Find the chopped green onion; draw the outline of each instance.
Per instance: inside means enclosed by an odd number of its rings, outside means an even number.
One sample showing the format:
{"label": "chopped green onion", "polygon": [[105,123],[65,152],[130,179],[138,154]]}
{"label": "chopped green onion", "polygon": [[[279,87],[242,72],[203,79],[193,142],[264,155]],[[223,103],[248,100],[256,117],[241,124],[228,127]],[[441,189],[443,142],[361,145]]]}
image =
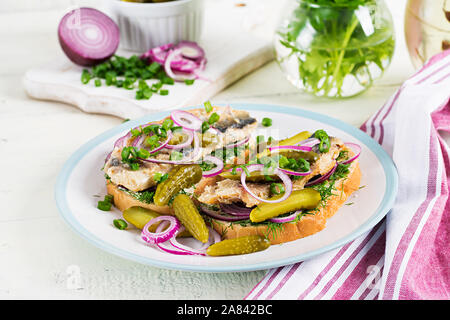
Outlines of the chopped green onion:
{"label": "chopped green onion", "polygon": [[319,149],[319,150],[321,153],[325,153],[329,151],[330,145],[330,140],[328,134],[323,130],[317,130],[314,134],[313,136],[318,139],[320,140]]}
{"label": "chopped green onion", "polygon": [[106,201],[112,203],[113,203],[113,195],[111,195],[107,194],[106,196],[105,194],[104,201]]}
{"label": "chopped green onion", "polygon": [[270,127],[272,124],[272,119],[268,118],[263,118],[262,121],[262,125],[265,127]]}
{"label": "chopped green onion", "polygon": [[139,166],[140,167],[138,163],[129,163],[130,167],[132,171],[136,171],[139,170]]}
{"label": "chopped green onion", "polygon": [[271,183],[270,188],[272,194],[277,195],[281,194],[285,192],[285,188],[284,188],[283,184],[279,183]]}
{"label": "chopped green onion", "polygon": [[140,158],[146,159],[150,156],[150,152],[148,150],[144,149],[139,149],[137,152],[137,157]]}
{"label": "chopped green onion", "polygon": [[169,94],[169,90],[167,90],[163,89],[165,90],[160,90],[159,93],[160,95],[165,96]]}
{"label": "chopped green onion", "polygon": [[165,119],[162,125],[163,128],[167,130],[171,129],[173,127],[173,123],[174,124],[172,119]]}
{"label": "chopped green onion", "polygon": [[177,161],[182,159],[183,158],[183,154],[180,152],[176,151],[172,151],[170,155],[170,160],[173,161]]}
{"label": "chopped green onion", "polygon": [[195,81],[195,79],[187,79],[183,81],[186,83],[184,84],[189,85],[193,85]]}
{"label": "chopped green onion", "polygon": [[202,124],[201,129],[203,134],[204,133],[210,128],[210,127],[207,121],[204,121]]}
{"label": "chopped green onion", "polygon": [[264,142],[265,139],[263,135],[258,135],[256,138],[256,143],[258,144]]}
{"label": "chopped green onion", "polygon": [[208,124],[212,125],[213,124],[219,120],[220,118],[220,116],[215,112],[213,113],[212,113],[208,120]]}
{"label": "chopped green onion", "polygon": [[97,208],[103,211],[110,211],[112,206],[112,203],[108,201],[98,201]]}
{"label": "chopped green onion", "polygon": [[161,67],[161,65],[156,62],[152,62],[147,68],[150,72],[155,73],[159,71]]}
{"label": "chopped green onion", "polygon": [[123,230],[127,228],[128,224],[122,219],[117,219],[113,220],[113,222],[114,226],[120,230]]}
{"label": "chopped green onion", "polygon": [[213,108],[210,101],[206,101],[204,104],[205,110],[208,114],[209,113],[213,110]]}
{"label": "chopped green onion", "polygon": [[94,83],[96,87],[100,87],[102,84],[100,79],[95,79]]}
{"label": "chopped green onion", "polygon": [[91,80],[91,76],[90,72],[87,69],[83,69],[81,77],[81,81],[83,84],[87,84]]}

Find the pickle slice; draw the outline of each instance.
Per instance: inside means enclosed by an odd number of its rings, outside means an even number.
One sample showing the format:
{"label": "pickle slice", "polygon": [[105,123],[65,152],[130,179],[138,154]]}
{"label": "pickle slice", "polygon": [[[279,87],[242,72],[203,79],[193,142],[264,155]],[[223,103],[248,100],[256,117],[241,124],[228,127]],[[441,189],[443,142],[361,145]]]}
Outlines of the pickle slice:
{"label": "pickle slice", "polygon": [[171,170],[167,179],[161,183],[158,184],[154,197],[154,203],[159,206],[163,206],[168,204],[171,198],[182,190],[182,189],[190,187],[200,181],[202,177],[202,170],[198,164],[192,164],[188,165],[182,165],[178,166]]}
{"label": "pickle slice", "polygon": [[237,255],[246,254],[261,251],[267,249],[270,245],[270,241],[266,237],[258,235],[250,235],[237,238],[224,240],[220,242],[216,243],[212,245],[207,249],[206,253],[211,256],[216,256]]}
{"label": "pickle slice", "polygon": [[281,202],[277,203],[262,203],[252,210],[250,214],[250,220],[253,222],[261,222],[266,220],[272,218],[276,217],[282,214],[297,210],[312,209],[316,208],[321,200],[320,192],[310,188],[305,188],[305,189],[294,191],[292,193],[287,199]]}
{"label": "pickle slice", "polygon": [[172,205],[176,217],[180,220],[183,225],[190,233],[194,238],[204,243],[208,242],[209,235],[209,231],[203,218],[200,214],[197,208],[193,202],[190,197],[184,194],[180,194],[175,197]]}

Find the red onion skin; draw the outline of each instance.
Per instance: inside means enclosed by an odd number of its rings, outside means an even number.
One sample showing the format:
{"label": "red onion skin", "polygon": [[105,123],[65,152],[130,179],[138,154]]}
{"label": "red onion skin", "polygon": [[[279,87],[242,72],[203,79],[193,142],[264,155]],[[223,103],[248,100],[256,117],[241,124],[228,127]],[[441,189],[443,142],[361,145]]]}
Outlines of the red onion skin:
{"label": "red onion skin", "polygon": [[[288,176],[284,172],[277,168],[273,171],[283,182],[285,187],[285,191],[284,195],[280,198],[276,200],[270,200],[264,199],[259,197],[249,190],[248,186],[246,184],[246,173],[241,169],[242,173],[241,174],[241,183],[243,187],[246,191],[248,193],[257,200],[262,202],[271,203],[277,203],[281,202],[285,200],[289,197],[292,192],[293,187],[292,182]],[[264,165],[260,164],[253,164],[246,167],[249,172],[258,171],[264,171]]]}

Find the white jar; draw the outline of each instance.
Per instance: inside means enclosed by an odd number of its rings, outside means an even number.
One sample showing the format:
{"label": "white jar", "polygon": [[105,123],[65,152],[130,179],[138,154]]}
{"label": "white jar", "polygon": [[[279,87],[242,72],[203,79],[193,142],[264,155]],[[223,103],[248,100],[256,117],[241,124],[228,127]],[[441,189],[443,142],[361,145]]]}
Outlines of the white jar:
{"label": "white jar", "polygon": [[154,3],[144,3],[128,2],[117,0],[108,0],[111,16],[117,23],[119,27],[121,36],[120,41],[120,47],[123,49],[142,53],[152,48],[170,43],[176,43],[183,40],[194,41],[198,41],[201,35],[203,27],[204,11],[204,0],[178,0],[166,2]]}

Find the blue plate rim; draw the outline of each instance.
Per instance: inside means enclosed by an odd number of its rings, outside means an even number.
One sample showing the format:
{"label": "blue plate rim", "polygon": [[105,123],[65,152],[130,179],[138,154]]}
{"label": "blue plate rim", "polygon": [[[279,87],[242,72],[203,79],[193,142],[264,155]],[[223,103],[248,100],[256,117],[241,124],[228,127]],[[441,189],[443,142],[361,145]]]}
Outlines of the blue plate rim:
{"label": "blue plate rim", "polygon": [[[217,267],[174,263],[156,260],[131,253],[125,250],[119,249],[97,237],[82,226],[75,218],[69,207],[66,196],[66,189],[69,177],[77,163],[90,151],[103,141],[119,133],[143,123],[162,119],[170,114],[170,110],[147,115],[134,120],[127,121],[120,125],[108,130],[85,143],[73,153],[63,166],[57,178],[54,193],[57,207],[64,221],[70,226],[73,231],[92,244],[105,251],[129,260],[148,265],[167,269],[196,272],[241,272],[263,270],[288,265],[308,259],[340,247],[364,234],[376,225],[389,212],[393,205],[398,191],[398,174],[394,162],[382,147],[371,137],[361,130],[333,117],[300,108],[270,104],[233,102],[229,104],[232,108],[251,111],[263,111],[294,115],[318,121],[335,127],[351,135],[366,145],[375,155],[381,164],[386,175],[386,191],[379,206],[368,220],[357,228],[354,232],[326,246],[292,257],[261,263],[246,265],[237,265]],[[199,108],[204,106],[193,106],[181,109]],[[225,105],[216,102],[215,105]]]}

